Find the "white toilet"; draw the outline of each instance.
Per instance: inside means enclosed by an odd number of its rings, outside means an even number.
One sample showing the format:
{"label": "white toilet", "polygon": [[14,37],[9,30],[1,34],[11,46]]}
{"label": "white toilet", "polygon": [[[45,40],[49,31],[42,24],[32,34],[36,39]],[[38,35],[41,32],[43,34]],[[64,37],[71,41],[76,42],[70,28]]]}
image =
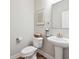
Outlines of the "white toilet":
{"label": "white toilet", "polygon": [[42,47],[43,42],[43,38],[41,37],[35,38],[37,37],[33,37],[33,46],[29,46],[24,48],[20,53],[21,53],[21,57],[24,57],[26,59],[37,59],[36,54],[37,49]]}

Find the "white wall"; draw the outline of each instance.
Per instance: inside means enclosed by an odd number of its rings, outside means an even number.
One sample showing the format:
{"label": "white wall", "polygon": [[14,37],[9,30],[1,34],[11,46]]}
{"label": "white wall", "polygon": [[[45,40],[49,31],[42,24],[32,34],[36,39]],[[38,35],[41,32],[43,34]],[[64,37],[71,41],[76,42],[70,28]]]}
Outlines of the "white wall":
{"label": "white wall", "polygon": [[[10,37],[11,41],[10,39],[11,42],[10,43],[11,47],[10,45],[11,51],[11,55],[13,55],[19,52],[20,50],[29,45],[32,40],[32,36],[34,32],[34,0],[11,0],[11,6],[10,4],[11,8],[11,17],[10,24],[11,22],[10,27],[10,35],[11,35]],[[20,43],[16,44],[16,38],[18,37],[23,37],[23,39]]]}

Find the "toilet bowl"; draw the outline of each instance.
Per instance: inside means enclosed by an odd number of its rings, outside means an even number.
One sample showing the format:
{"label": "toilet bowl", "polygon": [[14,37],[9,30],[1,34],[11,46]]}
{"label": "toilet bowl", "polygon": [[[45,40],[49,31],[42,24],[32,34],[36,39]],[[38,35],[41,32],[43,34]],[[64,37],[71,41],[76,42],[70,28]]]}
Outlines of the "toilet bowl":
{"label": "toilet bowl", "polygon": [[23,57],[27,59],[36,59],[36,54],[37,48],[36,48],[32,46],[27,46],[29,47],[25,47],[21,52],[21,57]]}
{"label": "toilet bowl", "polygon": [[33,37],[33,46],[29,46],[24,48],[25,49],[22,49],[20,53],[22,55],[20,56],[26,59],[37,59],[36,55],[37,51],[37,49],[42,47],[43,42],[43,38],[41,37],[39,38]]}

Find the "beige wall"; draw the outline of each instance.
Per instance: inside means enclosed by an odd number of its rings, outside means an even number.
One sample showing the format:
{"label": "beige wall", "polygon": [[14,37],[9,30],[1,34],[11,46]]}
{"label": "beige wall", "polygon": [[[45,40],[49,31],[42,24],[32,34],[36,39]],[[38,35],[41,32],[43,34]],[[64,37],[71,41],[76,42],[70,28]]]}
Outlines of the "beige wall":
{"label": "beige wall", "polygon": [[[50,12],[51,12],[51,8],[50,7],[52,5],[52,3],[51,4],[49,0],[35,0],[35,12],[37,12],[39,10],[43,9],[44,10],[44,20],[45,20],[45,25],[44,26],[38,26],[36,25],[36,19],[35,19],[35,31],[38,31],[43,33],[45,37],[45,26],[48,21],[50,23],[50,29],[49,29],[50,30],[49,33],[50,35],[56,35],[59,32],[62,31],[63,32],[64,37],[69,37],[69,29],[62,29],[62,30],[61,29],[54,29],[52,28],[52,24],[54,24],[52,23],[51,14]],[[52,56],[55,57],[54,46],[51,45],[46,39],[46,38],[44,39],[44,44],[42,50],[48,53],[48,54]],[[64,59],[69,59],[69,52],[68,53],[69,49],[68,48],[67,49],[64,49]],[[62,4],[64,6],[64,3],[66,4],[66,3],[68,3],[68,0],[63,0],[61,3],[59,3],[59,7],[61,7]],[[62,25],[59,23],[59,25]],[[63,3],[63,2],[65,2]],[[56,10],[54,9],[54,10]],[[68,5],[67,5],[68,6]],[[68,8],[68,7],[67,8]],[[60,16],[59,16],[60,17]],[[58,24],[57,24],[58,25]]]}
{"label": "beige wall", "polygon": [[[32,40],[32,38],[34,31],[34,0],[11,0],[11,6],[10,4],[11,9],[10,13],[11,13],[10,19],[11,17],[10,21],[11,25],[10,23],[10,35],[11,33],[10,40],[11,38],[10,42],[11,40],[10,45],[11,55],[13,55],[19,52],[21,51],[19,50],[21,50],[25,47],[29,45]],[[16,38],[18,37],[23,37],[23,41],[22,39],[21,42],[17,44],[16,42]]]}

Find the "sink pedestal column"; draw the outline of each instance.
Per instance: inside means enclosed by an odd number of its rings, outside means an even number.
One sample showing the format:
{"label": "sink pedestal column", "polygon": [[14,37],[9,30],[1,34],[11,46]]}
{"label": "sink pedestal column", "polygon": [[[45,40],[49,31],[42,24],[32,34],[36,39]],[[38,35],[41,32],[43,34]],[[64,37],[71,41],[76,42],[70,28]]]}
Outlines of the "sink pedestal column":
{"label": "sink pedestal column", "polygon": [[55,59],[63,59],[63,48],[59,47],[56,47],[55,45]]}

